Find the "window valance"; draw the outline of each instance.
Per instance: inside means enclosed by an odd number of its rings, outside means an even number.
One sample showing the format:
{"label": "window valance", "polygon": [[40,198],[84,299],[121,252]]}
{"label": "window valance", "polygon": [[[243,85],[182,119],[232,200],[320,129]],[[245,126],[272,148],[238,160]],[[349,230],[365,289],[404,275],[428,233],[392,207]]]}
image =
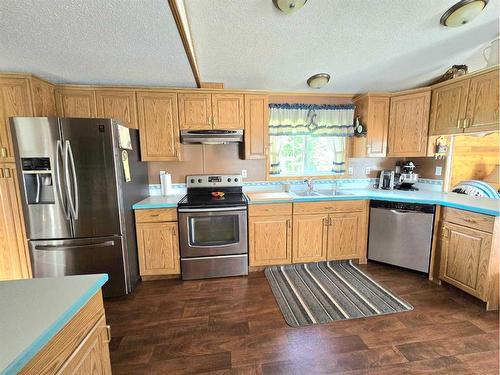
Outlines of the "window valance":
{"label": "window valance", "polygon": [[318,136],[325,136],[348,137],[353,136],[354,108],[354,104],[323,105],[307,104],[270,104],[269,135],[274,136],[305,135]]}

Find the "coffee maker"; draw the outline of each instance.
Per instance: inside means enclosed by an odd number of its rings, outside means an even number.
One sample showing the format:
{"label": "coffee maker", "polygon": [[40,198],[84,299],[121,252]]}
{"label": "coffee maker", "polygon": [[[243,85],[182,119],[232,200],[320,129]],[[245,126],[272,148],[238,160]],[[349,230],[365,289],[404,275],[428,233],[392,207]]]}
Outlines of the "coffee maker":
{"label": "coffee maker", "polygon": [[415,171],[416,165],[411,161],[398,161],[395,167],[395,188],[399,190],[415,191],[419,189],[413,185],[418,182],[418,175]]}

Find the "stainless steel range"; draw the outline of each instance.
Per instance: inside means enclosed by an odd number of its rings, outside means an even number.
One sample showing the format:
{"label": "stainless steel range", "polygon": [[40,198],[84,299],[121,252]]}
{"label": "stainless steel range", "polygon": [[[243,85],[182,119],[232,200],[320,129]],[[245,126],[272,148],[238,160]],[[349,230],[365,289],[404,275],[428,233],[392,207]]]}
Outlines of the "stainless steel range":
{"label": "stainless steel range", "polygon": [[187,177],[187,195],[178,203],[178,212],[182,279],[185,280],[244,275],[248,274],[247,212],[247,200],[242,191],[242,179],[240,175],[196,175]]}

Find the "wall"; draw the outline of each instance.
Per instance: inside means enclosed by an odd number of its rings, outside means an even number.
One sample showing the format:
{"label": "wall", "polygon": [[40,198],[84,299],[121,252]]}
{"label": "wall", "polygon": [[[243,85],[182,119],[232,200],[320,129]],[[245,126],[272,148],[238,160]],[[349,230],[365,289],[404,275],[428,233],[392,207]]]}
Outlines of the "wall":
{"label": "wall", "polygon": [[[420,157],[418,158],[349,158],[349,166],[353,168],[353,175],[348,177],[358,178],[373,177],[377,177],[380,170],[384,169],[393,170],[398,160],[412,160],[417,166],[416,171],[421,178],[436,179],[443,179],[446,163],[445,159],[436,160],[432,157]],[[435,167],[438,166],[442,167],[442,176],[435,176]],[[371,171],[368,177],[365,173],[366,167],[370,167]]]}
{"label": "wall", "polygon": [[468,135],[456,136],[453,143],[451,173],[450,178],[450,189],[461,181],[472,179],[480,180],[486,177],[494,168],[496,164],[499,164],[499,155],[500,151],[499,140],[499,132],[481,137],[476,137]]}

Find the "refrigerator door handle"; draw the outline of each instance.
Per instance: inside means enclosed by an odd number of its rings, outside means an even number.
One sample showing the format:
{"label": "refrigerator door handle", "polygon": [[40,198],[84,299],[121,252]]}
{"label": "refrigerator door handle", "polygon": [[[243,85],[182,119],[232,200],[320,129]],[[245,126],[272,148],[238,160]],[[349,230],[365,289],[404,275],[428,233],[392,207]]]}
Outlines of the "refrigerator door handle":
{"label": "refrigerator door handle", "polygon": [[[78,220],[79,209],[78,186],[76,171],[73,154],[71,147],[70,141],[66,139],[65,144],[65,162],[66,182],[66,186],[68,190],[68,197],[72,211],[73,216],[74,220]],[[73,188],[71,188],[70,183],[70,176],[68,160],[71,165],[72,182]],[[73,195],[74,194],[75,199],[73,202]]]}
{"label": "refrigerator door handle", "polygon": [[66,200],[63,194],[62,187],[61,175],[60,164],[62,163],[62,159],[63,149],[61,141],[57,139],[56,146],[56,161],[55,170],[57,186],[57,190],[61,205],[66,218],[68,221],[70,218],[70,214],[67,208]]}
{"label": "refrigerator door handle", "polygon": [[47,245],[37,245],[35,246],[35,250],[49,251],[58,251],[75,249],[84,248],[90,248],[111,247],[115,245],[115,241],[109,240],[111,241],[106,241],[99,243],[95,243],[76,245],[63,245],[59,246]]}

